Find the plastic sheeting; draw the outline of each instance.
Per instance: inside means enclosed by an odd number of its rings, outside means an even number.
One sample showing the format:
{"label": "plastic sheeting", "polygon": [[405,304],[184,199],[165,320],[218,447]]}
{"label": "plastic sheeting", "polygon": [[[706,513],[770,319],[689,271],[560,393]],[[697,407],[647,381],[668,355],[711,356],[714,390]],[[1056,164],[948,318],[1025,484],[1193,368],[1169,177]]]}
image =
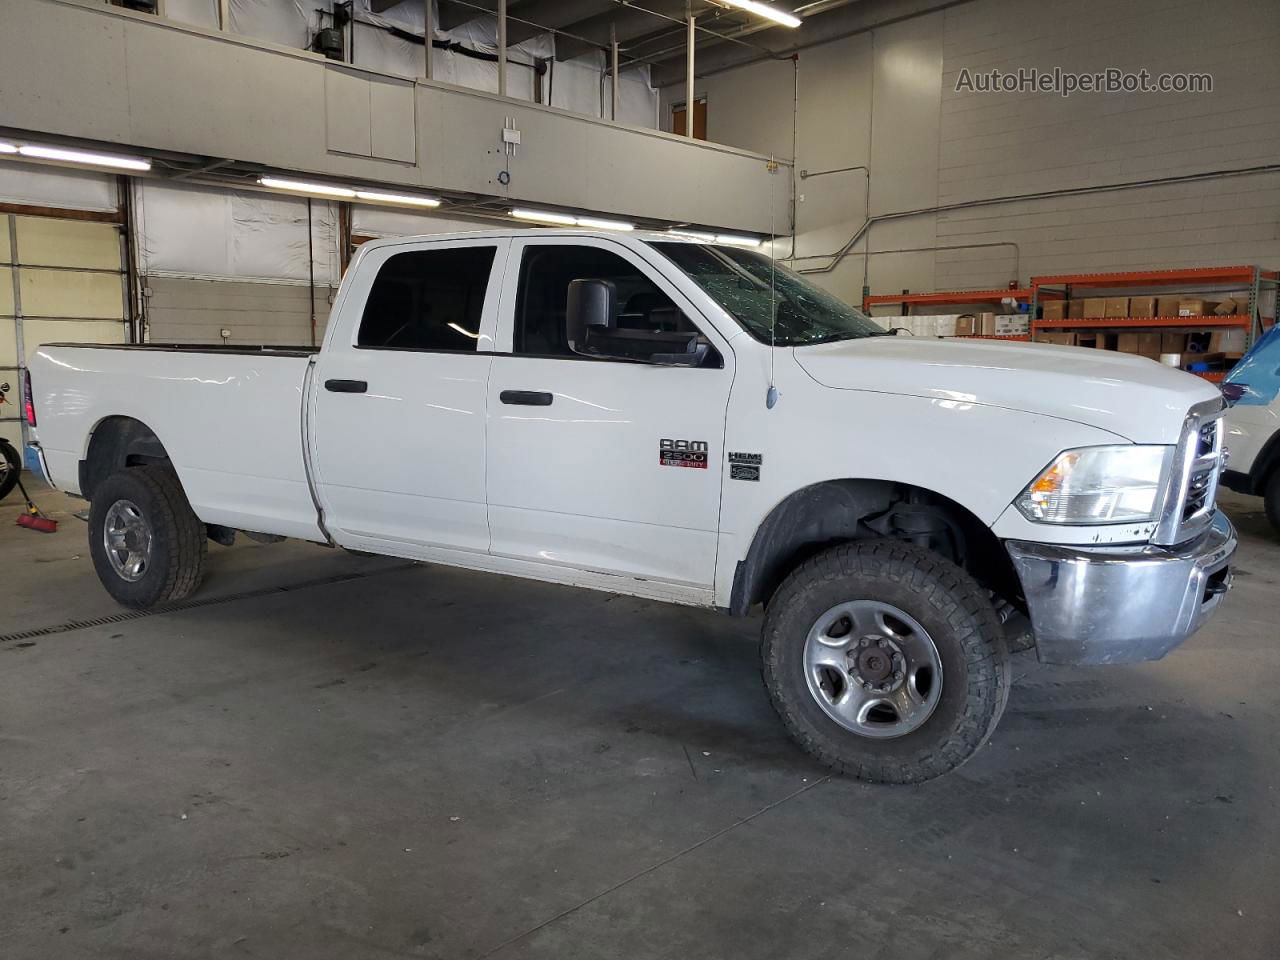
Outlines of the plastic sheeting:
{"label": "plastic sheeting", "polygon": [[[137,231],[142,274],[149,275],[302,283],[308,282],[308,212],[306,199],[141,181],[137,197]],[[336,218],[334,208],[327,201],[311,200],[311,246],[314,251],[314,277],[317,285],[336,284],[339,278]]]}
{"label": "plastic sheeting", "polygon": [[118,196],[114,177],[110,175],[36,166],[7,160],[0,161],[0,201],[40,206],[101,211],[114,211],[118,209]]}
{"label": "plastic sheeting", "polygon": [[1254,405],[1269,406],[1280,392],[1280,326],[1275,326],[1264,334],[1235,366],[1225,379],[1226,384],[1234,384],[1243,388],[1242,394],[1235,402],[1240,405]]}
{"label": "plastic sheeting", "polygon": [[305,4],[300,0],[228,0],[229,29],[235,32],[297,49],[306,49],[312,36],[319,25],[320,13],[313,8],[322,6],[328,10],[331,6],[329,0]]}
{"label": "plastic sheeting", "polygon": [[[406,0],[377,14],[372,11],[371,0],[356,0],[351,55],[356,66],[401,76],[416,77],[423,75],[424,51],[422,44],[390,32],[389,27],[421,38],[425,27],[421,0]],[[229,0],[230,27],[234,32],[304,50],[320,27],[331,25],[332,0]],[[605,55],[599,51],[569,61],[553,63],[542,76],[542,100],[551,105],[596,117],[609,116],[609,81]],[[433,80],[490,92],[497,92],[497,62],[438,48],[433,51]],[[538,59],[551,60],[554,56],[554,37],[549,32],[508,48],[507,94],[511,97],[534,101],[538,77],[531,65]],[[649,84],[648,65],[622,71],[618,121],[657,128],[658,94]],[[435,30],[436,39],[460,44],[479,53],[493,55],[497,53],[497,26],[495,17],[482,15],[449,31]],[[216,0],[168,0],[166,9],[174,19],[206,26],[216,25]]]}
{"label": "plastic sheeting", "polygon": [[166,18],[204,28],[217,29],[218,23],[217,0],[165,0],[164,7],[164,14]]}

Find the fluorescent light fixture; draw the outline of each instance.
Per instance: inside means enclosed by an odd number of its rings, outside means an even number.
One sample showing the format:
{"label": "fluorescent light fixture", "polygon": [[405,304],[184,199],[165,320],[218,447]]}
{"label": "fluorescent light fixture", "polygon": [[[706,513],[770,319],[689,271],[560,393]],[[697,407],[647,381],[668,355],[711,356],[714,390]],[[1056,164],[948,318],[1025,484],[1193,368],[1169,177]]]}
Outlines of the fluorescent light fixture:
{"label": "fluorescent light fixture", "polygon": [[715,241],[722,244],[749,247],[758,247],[762,244],[760,240],[755,238],[737,235],[716,235]]}
{"label": "fluorescent light fixture", "polygon": [[630,231],[635,229],[635,225],[628,222],[585,216],[575,216],[550,212],[521,209],[511,209],[508,214],[515,218],[566,226],[578,226],[586,228]]}
{"label": "fluorescent light fixture", "polygon": [[729,6],[753,13],[787,27],[795,28],[801,25],[801,19],[788,12],[780,10],[755,0],[719,0]]}
{"label": "fluorescent light fixture", "polygon": [[6,142],[0,141],[0,154],[17,154],[19,149],[16,145]]}
{"label": "fluorescent light fixture", "polygon": [[615,230],[626,231],[631,231],[635,229],[634,224],[626,222],[589,217],[577,217],[576,222],[578,226],[590,228]]}
{"label": "fluorescent light fixture", "polygon": [[23,156],[74,163],[143,171],[150,171],[151,162],[145,159],[109,154],[104,154],[71,149],[34,145],[22,145],[17,148],[17,152]]}
{"label": "fluorescent light fixture", "polygon": [[707,242],[715,242],[717,238],[714,234],[704,232],[674,228],[669,228],[667,232],[676,235]]}
{"label": "fluorescent light fixture", "polygon": [[258,179],[259,184],[270,188],[344,198],[352,198],[356,197],[356,190],[324,184],[319,184],[288,179],[264,176]]}
{"label": "fluorescent light fixture", "polygon": [[519,219],[573,226],[577,224],[576,218],[568,215],[524,209],[511,209],[510,216]]}
{"label": "fluorescent light fixture", "polygon": [[429,197],[395,194],[361,190],[356,190],[355,195],[357,199],[392,204],[428,207],[437,207],[441,205],[441,200]]}

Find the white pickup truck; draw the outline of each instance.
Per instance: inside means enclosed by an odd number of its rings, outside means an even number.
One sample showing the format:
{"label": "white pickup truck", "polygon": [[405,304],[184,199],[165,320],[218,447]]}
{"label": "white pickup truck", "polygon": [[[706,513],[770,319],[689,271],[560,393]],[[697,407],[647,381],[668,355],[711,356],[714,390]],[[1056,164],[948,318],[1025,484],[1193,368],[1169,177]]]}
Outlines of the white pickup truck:
{"label": "white pickup truck", "polygon": [[1054,346],[890,336],[866,316],[755,251],[672,236],[565,230],[480,233],[365,243],[342,281],[320,351],[207,347],[42,345],[30,366],[28,413],[46,473],[56,486],[90,500],[89,545],[100,580],[120,603],[140,608],[185,597],[199,586],[208,539],[295,537],[345,548],[745,613],[763,604],[762,673],[785,727],[805,750],[836,769],[873,781],[924,781],[963,764],[992,733],[1009,695],[1010,649],[1035,644],[1040,661],[1074,665],[1158,659],[1204,624],[1228,588],[1236,533],[1214,504],[1222,457],[1221,394],[1199,379],[1138,357]]}

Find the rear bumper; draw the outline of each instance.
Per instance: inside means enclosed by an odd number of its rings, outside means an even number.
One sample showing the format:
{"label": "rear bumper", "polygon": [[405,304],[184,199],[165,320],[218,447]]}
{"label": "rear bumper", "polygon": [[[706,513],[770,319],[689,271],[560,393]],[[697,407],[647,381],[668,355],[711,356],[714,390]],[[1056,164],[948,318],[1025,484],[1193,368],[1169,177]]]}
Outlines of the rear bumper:
{"label": "rear bumper", "polygon": [[1023,586],[1036,639],[1038,655],[1041,662],[1078,665],[1128,663],[1159,659],[1192,635],[1211,617],[1231,583],[1230,562],[1238,544],[1231,522],[1219,511],[1208,530],[1192,542],[1172,549],[1153,546],[1088,549],[1015,541],[1005,543]]}

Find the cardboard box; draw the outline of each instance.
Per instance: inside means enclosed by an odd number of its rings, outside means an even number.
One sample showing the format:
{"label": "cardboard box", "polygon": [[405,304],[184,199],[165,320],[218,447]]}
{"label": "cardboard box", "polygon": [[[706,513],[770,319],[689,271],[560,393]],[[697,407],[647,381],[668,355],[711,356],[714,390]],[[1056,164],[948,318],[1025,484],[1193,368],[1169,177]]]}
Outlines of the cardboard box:
{"label": "cardboard box", "polygon": [[1085,301],[1078,299],[1067,301],[1067,319],[1080,319],[1085,317],[1084,311]]}
{"label": "cardboard box", "polygon": [[1117,342],[1116,349],[1120,352],[1157,359],[1161,352],[1161,333],[1124,332],[1117,335]]}
{"label": "cardboard box", "polygon": [[1084,318],[1102,318],[1106,316],[1108,298],[1086,298],[1081,301],[1083,312],[1081,315]]}
{"label": "cardboard box", "polygon": [[1160,334],[1160,353],[1165,354],[1181,354],[1186,352],[1187,340],[1187,333],[1170,333],[1166,332]]}
{"label": "cardboard box", "polygon": [[1036,341],[1046,343],[1068,346],[1075,346],[1077,342],[1077,334],[1073,333],[1042,333],[1037,333]]}
{"label": "cardboard box", "polygon": [[1042,318],[1045,320],[1061,320],[1066,318],[1066,310],[1068,301],[1064,300],[1049,300],[1041,303],[1042,311]]}
{"label": "cardboard box", "polygon": [[996,331],[996,315],[992,312],[984,312],[979,315],[978,333],[987,336],[995,335]]}
{"label": "cardboard box", "polygon": [[1134,317],[1153,317],[1157,315],[1156,313],[1158,298],[1153,296],[1142,296],[1138,297],[1131,297],[1129,303],[1129,316]]}
{"label": "cardboard box", "polygon": [[1014,315],[996,315],[995,320],[995,327],[994,334],[1002,336],[1026,335],[1029,331],[1029,320],[1026,314],[1016,314]]}
{"label": "cardboard box", "polygon": [[1214,331],[1211,335],[1208,349],[1209,353],[1222,353],[1229,356],[1241,356],[1245,352],[1246,332],[1245,328],[1230,328]]}
{"label": "cardboard box", "polygon": [[970,336],[978,332],[977,327],[977,318],[971,314],[965,314],[957,317],[955,321],[955,336]]}
{"label": "cardboard box", "polygon": [[1115,349],[1115,335],[1092,331],[1082,331],[1077,334],[1077,345],[1081,347],[1100,349]]}
{"label": "cardboard box", "polygon": [[1248,312],[1248,297],[1243,295],[1238,295],[1224,299],[1218,305],[1213,312],[1218,315],[1246,315]]}
{"label": "cardboard box", "polygon": [[1188,299],[1184,298],[1179,300],[1177,316],[1201,316],[1212,315],[1218,305],[1217,302],[1194,298]]}
{"label": "cardboard box", "polygon": [[1181,298],[1177,296],[1162,296],[1157,298],[1157,311],[1156,316],[1165,317],[1175,317],[1179,315],[1179,306]]}
{"label": "cardboard box", "polygon": [[1128,297],[1110,297],[1105,299],[1103,316],[1110,318],[1120,318],[1129,316],[1130,302]]}

